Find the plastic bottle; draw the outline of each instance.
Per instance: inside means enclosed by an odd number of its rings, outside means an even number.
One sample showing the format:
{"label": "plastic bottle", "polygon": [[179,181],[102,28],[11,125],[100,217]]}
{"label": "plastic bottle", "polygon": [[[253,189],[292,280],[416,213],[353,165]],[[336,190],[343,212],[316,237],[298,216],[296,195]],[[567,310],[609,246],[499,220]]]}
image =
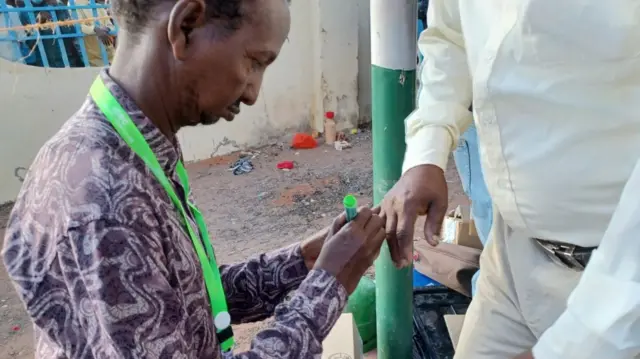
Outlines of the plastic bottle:
{"label": "plastic bottle", "polygon": [[333,111],[330,111],[325,113],[324,129],[324,133],[325,143],[332,146],[335,142],[337,134],[336,124],[334,119],[335,115]]}

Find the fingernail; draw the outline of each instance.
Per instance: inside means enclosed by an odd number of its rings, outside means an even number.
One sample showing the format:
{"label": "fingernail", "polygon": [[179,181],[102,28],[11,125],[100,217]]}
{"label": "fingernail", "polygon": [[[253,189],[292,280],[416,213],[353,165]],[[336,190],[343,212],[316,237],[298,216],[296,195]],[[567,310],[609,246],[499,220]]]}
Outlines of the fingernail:
{"label": "fingernail", "polygon": [[400,259],[400,260],[396,262],[394,260],[394,266],[397,268],[395,269],[400,269],[404,268],[406,264],[406,260],[404,259]]}

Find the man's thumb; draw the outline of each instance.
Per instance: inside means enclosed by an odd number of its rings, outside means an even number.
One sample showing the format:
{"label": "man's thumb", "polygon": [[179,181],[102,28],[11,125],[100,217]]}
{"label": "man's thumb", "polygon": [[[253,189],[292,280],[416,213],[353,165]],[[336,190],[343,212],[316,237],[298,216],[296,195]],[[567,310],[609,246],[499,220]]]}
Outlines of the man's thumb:
{"label": "man's thumb", "polygon": [[440,204],[432,203],[429,208],[427,212],[427,217],[425,223],[424,234],[427,242],[433,246],[439,245],[440,239],[441,228],[445,217],[447,207]]}
{"label": "man's thumb", "polygon": [[331,229],[334,234],[336,233],[347,223],[346,218],[346,212],[342,212],[339,216],[335,218],[331,226]]}

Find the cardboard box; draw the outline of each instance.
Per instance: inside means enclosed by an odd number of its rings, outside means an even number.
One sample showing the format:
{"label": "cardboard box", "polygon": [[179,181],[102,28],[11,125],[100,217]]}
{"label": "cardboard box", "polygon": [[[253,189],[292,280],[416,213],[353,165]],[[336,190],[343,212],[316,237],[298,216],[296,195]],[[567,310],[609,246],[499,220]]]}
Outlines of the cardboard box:
{"label": "cardboard box", "polygon": [[469,206],[458,206],[455,210],[450,212],[445,218],[442,229],[442,238],[444,242],[455,244],[478,249],[483,249],[483,246],[478,235],[473,219],[471,217]]}
{"label": "cardboard box", "polygon": [[445,315],[444,318],[450,337],[454,350],[456,349],[458,343],[464,320],[465,315]]}
{"label": "cardboard box", "polygon": [[363,359],[362,341],[352,314],[350,313],[343,313],[338,320],[323,343],[323,352],[321,358],[324,359]]}

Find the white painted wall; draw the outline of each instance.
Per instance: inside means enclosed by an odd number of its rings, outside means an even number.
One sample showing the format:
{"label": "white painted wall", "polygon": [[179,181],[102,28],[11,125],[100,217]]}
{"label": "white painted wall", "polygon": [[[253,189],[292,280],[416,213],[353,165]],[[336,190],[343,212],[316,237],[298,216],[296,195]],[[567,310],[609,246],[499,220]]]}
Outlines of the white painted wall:
{"label": "white painted wall", "polygon": [[372,102],[371,97],[371,45],[370,22],[370,0],[358,0],[358,70],[358,97],[360,121],[366,123],[371,122],[371,106]]}
{"label": "white painted wall", "polygon": [[[179,135],[186,161],[194,161],[265,143],[272,137],[281,137],[299,128],[322,130],[323,114],[327,111],[335,111],[341,128],[357,125],[359,116],[358,87],[367,82],[361,75],[369,76],[369,64],[361,71],[363,65],[358,53],[369,53],[369,48],[358,48],[359,39],[366,38],[360,25],[363,11],[361,4],[368,4],[368,0],[353,2],[338,0],[292,1],[292,26],[289,40],[285,45],[279,58],[267,71],[260,96],[255,106],[243,109],[242,115],[231,123],[224,122],[213,126],[184,129]],[[45,141],[54,134],[82,103],[92,81],[100,70],[93,68],[69,69],[43,69],[13,63],[0,59],[0,204],[14,199],[21,185],[20,179]]]}
{"label": "white painted wall", "polygon": [[[316,58],[320,60],[320,66],[315,67],[321,69],[319,91],[322,95],[322,106],[325,111],[335,111],[338,130],[357,126],[359,121],[359,109],[357,101],[358,91],[358,15],[358,5],[357,1],[333,0],[313,0],[320,4],[316,13],[319,18],[320,27],[316,33],[320,35],[317,41],[320,45],[320,56]],[[336,33],[331,29],[339,29],[340,41],[336,41]],[[344,63],[344,57],[356,60]],[[345,19],[352,19],[352,23],[344,23]]]}

